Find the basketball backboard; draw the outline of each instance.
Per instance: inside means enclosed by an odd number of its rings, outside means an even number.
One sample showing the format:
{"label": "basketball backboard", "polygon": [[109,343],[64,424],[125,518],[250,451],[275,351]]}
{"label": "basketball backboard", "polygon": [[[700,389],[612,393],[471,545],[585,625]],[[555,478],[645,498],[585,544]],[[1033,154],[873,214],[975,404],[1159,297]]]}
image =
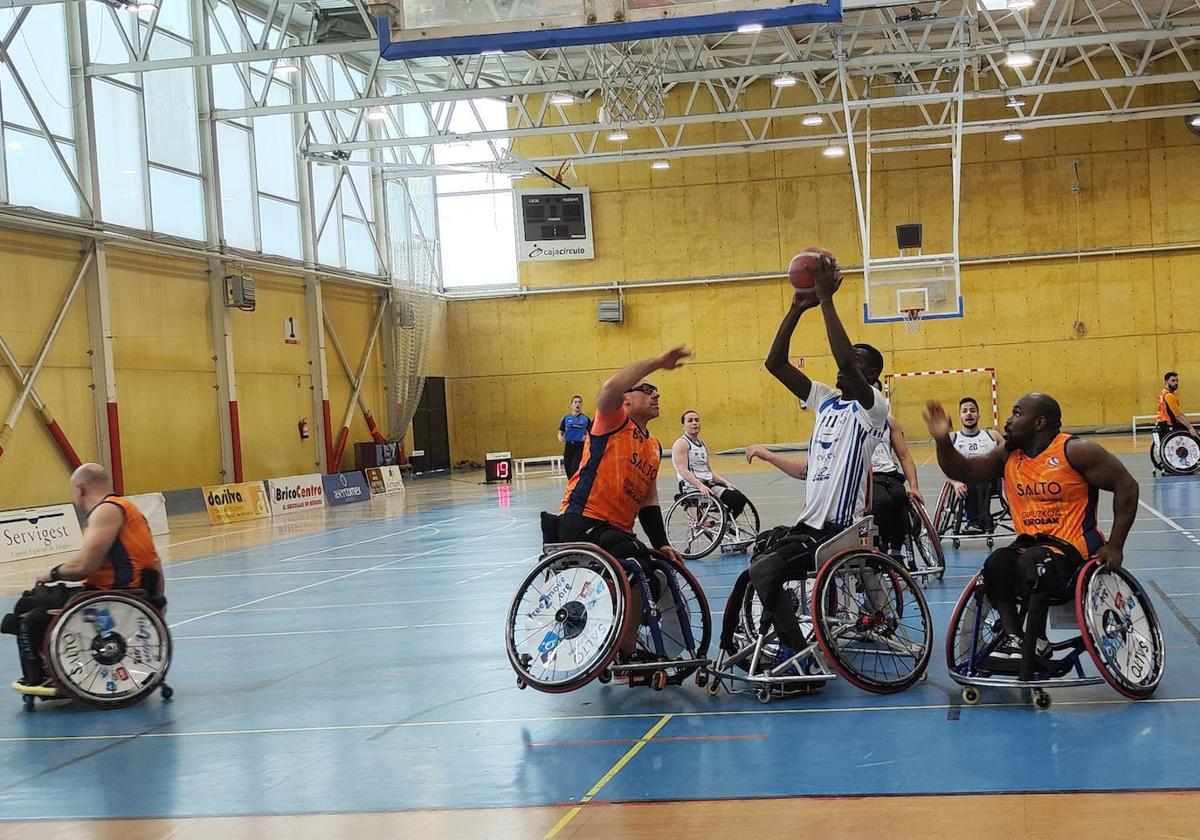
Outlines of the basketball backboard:
{"label": "basketball backboard", "polygon": [[429,56],[482,54],[732,31],[745,27],[772,27],[842,20],[842,0],[472,0],[379,0],[370,6],[379,17],[381,56],[389,60]]}

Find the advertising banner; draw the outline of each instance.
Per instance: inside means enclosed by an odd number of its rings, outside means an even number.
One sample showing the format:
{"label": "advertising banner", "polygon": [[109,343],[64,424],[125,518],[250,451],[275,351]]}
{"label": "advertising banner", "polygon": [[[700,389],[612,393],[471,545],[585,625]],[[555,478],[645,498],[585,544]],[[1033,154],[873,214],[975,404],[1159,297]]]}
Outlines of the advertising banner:
{"label": "advertising banner", "polygon": [[270,509],[267,495],[262,482],[244,482],[246,483],[229,484],[203,487],[202,491],[211,524],[216,525],[262,518],[270,516]]}
{"label": "advertising banner", "polygon": [[364,474],[356,471],[336,474],[322,477],[326,503],[331,506],[335,506],[366,501],[370,500],[370,491]]}
{"label": "advertising banner", "polygon": [[0,562],[23,559],[77,550],[82,546],[82,533],[74,507],[68,504],[11,510],[0,512]]}
{"label": "advertising banner", "polygon": [[325,507],[325,499],[322,478],[318,473],[280,478],[269,479],[267,483],[270,499],[272,515],[278,515],[308,509]]}

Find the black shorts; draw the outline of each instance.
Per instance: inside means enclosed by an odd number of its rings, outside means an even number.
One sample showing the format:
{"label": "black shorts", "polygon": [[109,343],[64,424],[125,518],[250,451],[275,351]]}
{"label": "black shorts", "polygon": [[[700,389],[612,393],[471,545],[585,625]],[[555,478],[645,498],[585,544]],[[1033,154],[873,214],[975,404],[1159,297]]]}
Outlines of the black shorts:
{"label": "black shorts", "polygon": [[1044,592],[1056,601],[1070,599],[1070,585],[1076,573],[1085,561],[1073,547],[1039,541],[1034,537],[1020,536],[1013,543],[993,551],[986,560],[983,571],[983,582],[990,603],[1023,601],[1035,592]]}

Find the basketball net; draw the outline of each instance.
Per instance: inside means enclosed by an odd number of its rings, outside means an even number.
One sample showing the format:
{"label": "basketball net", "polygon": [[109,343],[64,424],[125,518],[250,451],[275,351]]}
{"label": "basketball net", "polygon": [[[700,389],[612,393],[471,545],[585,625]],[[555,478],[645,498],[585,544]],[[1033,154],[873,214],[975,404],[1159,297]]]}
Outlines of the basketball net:
{"label": "basketball net", "polygon": [[665,95],[662,78],[667,66],[669,54],[666,39],[658,38],[641,41],[604,43],[588,46],[587,51],[600,81],[604,106],[600,122],[620,126],[630,124],[645,124],[660,121],[665,115]]}
{"label": "basketball net", "polygon": [[913,308],[909,309],[903,309],[905,329],[909,333],[917,333],[921,331],[921,322],[922,316],[925,310],[921,308]]}

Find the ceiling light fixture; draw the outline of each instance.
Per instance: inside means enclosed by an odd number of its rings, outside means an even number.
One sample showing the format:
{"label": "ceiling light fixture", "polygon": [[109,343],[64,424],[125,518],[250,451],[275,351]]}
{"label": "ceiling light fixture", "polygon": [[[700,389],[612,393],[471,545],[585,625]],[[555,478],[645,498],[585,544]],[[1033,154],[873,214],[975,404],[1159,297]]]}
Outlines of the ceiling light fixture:
{"label": "ceiling light fixture", "polygon": [[773,81],[773,85],[780,88],[790,87],[796,85],[798,82],[797,78],[789,73],[785,72],[776,76]]}
{"label": "ceiling light fixture", "polygon": [[802,118],[802,125],[809,127],[813,127],[822,125],[824,121],[823,115],[818,114],[810,114]]}

